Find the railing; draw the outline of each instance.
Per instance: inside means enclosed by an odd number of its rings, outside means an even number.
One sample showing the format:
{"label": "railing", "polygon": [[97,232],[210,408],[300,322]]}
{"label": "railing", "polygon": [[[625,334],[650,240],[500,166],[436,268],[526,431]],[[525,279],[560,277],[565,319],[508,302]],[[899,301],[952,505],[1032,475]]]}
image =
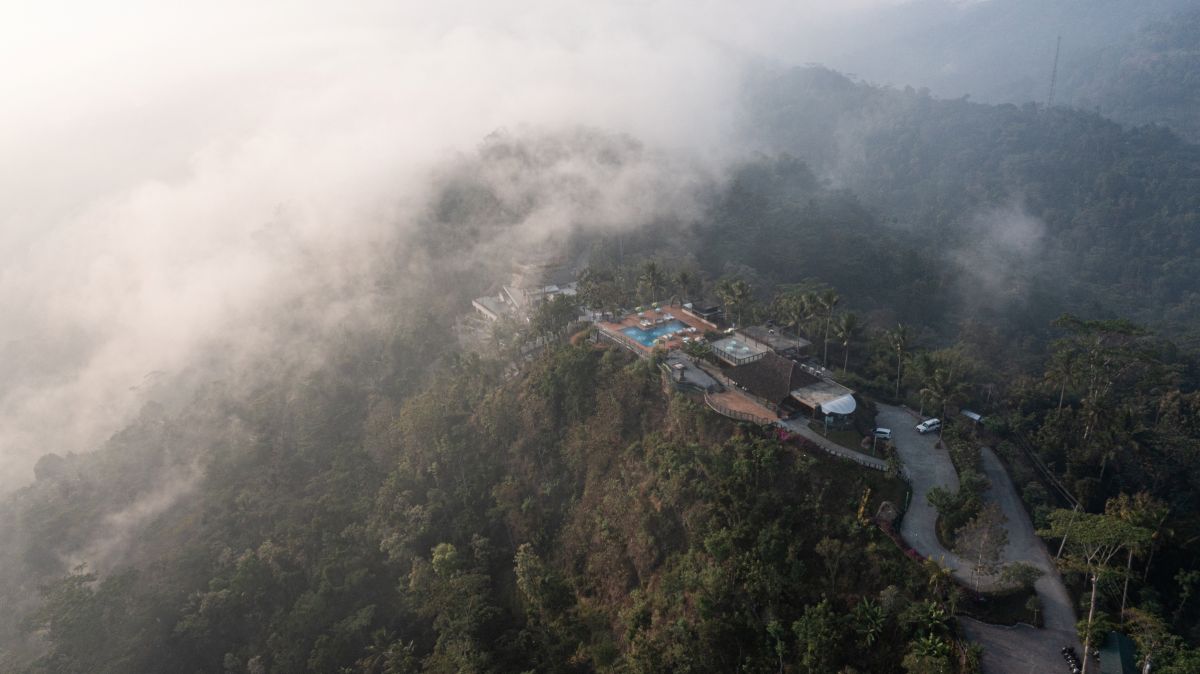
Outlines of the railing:
{"label": "railing", "polygon": [[645,356],[645,349],[635,344],[633,340],[625,335],[611,332],[602,328],[598,328],[598,334],[604,338],[619,346],[625,347],[634,353],[640,356]]}
{"label": "railing", "polygon": [[832,456],[852,461],[861,466],[882,472],[886,472],[886,463],[879,461],[884,465],[879,465],[873,462],[866,457],[860,456],[850,450],[840,449],[832,445],[819,442],[800,433],[795,433],[780,424],[782,435],[781,439],[787,441],[797,441],[802,448],[817,448]]}
{"label": "railing", "polygon": [[760,405],[772,411],[778,411],[778,405],[753,394],[746,390],[719,370],[718,368],[700,360],[693,359],[693,362],[702,370],[708,374],[726,389],[736,391]]}
{"label": "railing", "polygon": [[712,409],[720,414],[737,420],[750,422],[762,425],[770,425],[775,423],[775,420],[762,417],[750,413],[733,410],[713,400],[709,394],[705,392],[704,397],[706,404]]}

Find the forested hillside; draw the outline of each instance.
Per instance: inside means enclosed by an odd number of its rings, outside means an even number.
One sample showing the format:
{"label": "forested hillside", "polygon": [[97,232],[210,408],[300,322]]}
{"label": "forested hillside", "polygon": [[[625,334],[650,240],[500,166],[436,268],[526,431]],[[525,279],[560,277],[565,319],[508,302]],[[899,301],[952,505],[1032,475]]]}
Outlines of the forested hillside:
{"label": "forested hillside", "polygon": [[[879,474],[867,475],[805,455],[725,422],[681,399],[665,399],[650,363],[585,344],[546,355],[526,376],[502,385],[494,363],[458,358],[431,373],[428,385],[403,401],[381,391],[368,396],[343,373],[328,370],[264,398],[223,401],[226,415],[245,434],[238,449],[211,447],[193,490],[145,526],[129,562],[103,577],[74,574],[46,583],[45,604],[23,619],[44,640],[49,651],[23,671],[44,672],[545,671],[742,669],[773,672],[784,661],[818,673],[850,661],[876,671],[898,671],[910,638],[944,639],[948,629],[921,572],[889,541],[855,516],[897,489]],[[108,476],[80,470],[76,459],[40,481],[21,508],[31,539],[25,559],[48,544],[70,547],[55,512],[95,508],[112,501],[95,493]],[[112,469],[142,460],[164,440],[212,422],[183,415],[142,419],[123,439],[86,463]]]}
{"label": "forested hillside", "polygon": [[1200,142],[1200,52],[1200,10],[1193,9],[1150,24],[1122,40],[1078,55],[1063,68],[1059,100],[1064,104],[1087,110],[1095,110],[1122,123],[1131,125],[1156,124],[1167,127],[1193,143]]}
{"label": "forested hillside", "polygon": [[1094,114],[1056,108],[1048,112],[1035,106],[983,105],[960,100],[938,100],[918,91],[875,88],[822,69],[797,69],[763,81],[755,90],[756,119],[749,133],[777,152],[786,151],[809,163],[817,175],[852,190],[875,217],[895,230],[897,239],[939,261],[933,268],[913,265],[932,278],[949,271],[959,292],[977,305],[994,306],[1017,294],[1036,307],[1043,304],[1085,314],[1131,317],[1181,334],[1195,329],[1200,310],[1195,285],[1200,246],[1200,149],[1157,127],[1128,129]]}
{"label": "forested hillside", "polygon": [[1164,124],[1195,143],[1196,49],[1200,43],[1194,3],[1187,0],[1151,0],[1135,3],[1112,0],[992,0],[980,2],[925,1],[896,3],[880,12],[866,12],[855,28],[870,39],[833,46],[827,59],[813,59],[876,84],[930,89],[935,96],[952,99],[963,96],[986,104],[1048,102],[1057,44],[1060,48],[1054,104],[1099,112],[1125,125]]}
{"label": "forested hillside", "polygon": [[[745,321],[770,319],[804,333],[858,392],[925,410],[972,406],[990,418],[984,431],[1013,469],[1037,526],[1054,526],[1061,483],[1088,512],[1136,521],[1154,541],[1128,551],[1127,568],[1142,572],[1125,587],[1106,577],[1099,610],[1112,617],[1128,604],[1150,625],[1142,636],[1182,673],[1197,654],[1197,458],[1200,368],[1187,340],[1200,324],[1200,150],[1159,128],[1126,129],[1093,113],[939,100],[917,91],[874,88],[818,68],[773,75],[753,89],[755,154],[718,177],[663,170],[637,141],[591,130],[555,135],[497,133],[433,177],[438,187],[401,248],[380,250],[349,303],[364,314],[310,338],[304,318],[321,314],[301,301],[278,308],[280,331],[296,338],[252,360],[207,360],[160,383],[173,390],[93,454],[43,457],[35,483],[9,497],[0,513],[0,602],[4,668],[24,672],[787,671],[946,671],[959,651],[949,617],[962,598],[939,568],[918,565],[863,518],[906,492],[898,479],[807,453],[663,392],[655,365],[621,352],[558,339],[540,356],[518,357],[530,332],[556,336],[574,314],[500,324],[482,358],[460,347],[452,327],[474,297],[497,289],[516,255],[538,245],[562,247],[564,260],[583,259],[579,301],[596,309],[708,296]],[[947,505],[949,521],[971,521],[981,504],[968,490]],[[545,222],[566,213],[573,219],[547,238]],[[1072,589],[1084,591],[1085,577],[1071,570]]]}

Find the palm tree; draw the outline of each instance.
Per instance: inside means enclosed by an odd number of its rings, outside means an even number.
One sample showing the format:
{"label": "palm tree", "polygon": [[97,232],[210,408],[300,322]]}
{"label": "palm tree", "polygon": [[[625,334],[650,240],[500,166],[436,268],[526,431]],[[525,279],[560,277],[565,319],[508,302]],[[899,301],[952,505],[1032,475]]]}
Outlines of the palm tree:
{"label": "palm tree", "polygon": [[933,601],[925,601],[921,607],[918,619],[919,629],[926,633],[932,635],[946,631],[947,624],[949,617],[944,607],[938,603]]}
{"label": "palm tree", "polygon": [[723,278],[715,285],[714,292],[723,305],[723,310],[727,318],[731,316],[734,293],[733,286],[733,280],[728,278]]}
{"label": "palm tree", "polygon": [[937,597],[941,597],[953,583],[952,570],[948,567],[931,558],[927,558],[924,563],[925,569],[928,576],[928,587],[932,594]]}
{"label": "palm tree", "polygon": [[834,331],[835,337],[842,345],[844,354],[843,373],[847,372],[848,364],[848,351],[850,343],[856,338],[862,328],[856,315],[852,313],[846,313],[841,315],[839,319],[834,326]]}
{"label": "palm tree", "polygon": [[646,301],[651,302],[657,300],[661,290],[664,286],[666,277],[663,271],[653,260],[644,262],[639,279],[639,284],[649,291],[649,297]]}
{"label": "palm tree", "polygon": [[823,339],[824,343],[823,358],[823,366],[827,366],[828,347],[829,339],[829,333],[834,311],[841,298],[831,289],[825,289],[814,294],[814,302],[816,306],[824,315],[824,328]]}
{"label": "palm tree", "polygon": [[1152,547],[1158,531],[1171,510],[1166,504],[1145,492],[1141,492],[1131,497],[1123,493],[1106,501],[1105,512],[1147,530],[1150,536],[1128,545],[1126,567],[1124,574],[1120,618],[1123,625],[1126,619],[1126,609],[1129,581],[1133,574],[1132,569],[1134,555],[1140,556]]}
{"label": "palm tree", "polygon": [[1061,349],[1054,353],[1045,373],[1046,380],[1058,385],[1059,393],[1057,410],[1061,410],[1064,402],[1066,388],[1075,382],[1080,364],[1078,355],[1075,351],[1068,349]]}
{"label": "palm tree", "polygon": [[694,274],[685,269],[677,272],[672,279],[676,289],[676,294],[681,300],[685,299],[689,299],[697,280]]}
{"label": "palm tree", "polygon": [[802,286],[786,286],[774,299],[775,311],[781,323],[789,327],[794,331],[798,332],[801,326],[811,315],[811,306],[809,300],[809,292]]}
{"label": "palm tree", "polygon": [[[937,363],[929,351],[918,351],[911,356],[910,361],[910,379],[914,374],[922,384],[932,378],[937,367]],[[921,406],[918,415],[924,417],[924,407],[928,397],[923,391],[919,396]]]}
{"label": "palm tree", "polygon": [[855,608],[853,614],[853,620],[856,630],[862,638],[865,646],[870,648],[883,633],[886,621],[886,613],[880,605],[868,598],[863,598]]}
{"label": "palm tree", "polygon": [[803,292],[799,299],[799,311],[801,312],[802,322],[806,324],[805,328],[805,332],[809,337],[815,341],[816,333],[812,324],[813,320],[819,316],[821,310],[817,291],[813,290]]}
{"label": "palm tree", "polygon": [[740,325],[742,317],[750,307],[753,300],[753,290],[751,285],[743,279],[731,279],[727,278],[718,283],[715,291],[725,306],[726,315],[734,318],[735,325]]}
{"label": "palm tree", "polygon": [[902,324],[897,324],[896,328],[886,333],[887,340],[892,349],[896,352],[897,366],[895,397],[900,399],[900,391],[903,356],[908,345],[909,337],[907,327]]}
{"label": "palm tree", "polygon": [[925,386],[920,391],[923,400],[927,397],[941,409],[941,417],[942,422],[939,428],[939,441],[946,424],[946,407],[962,398],[966,386],[954,377],[953,370],[939,368],[934,370],[933,375],[925,382]]}

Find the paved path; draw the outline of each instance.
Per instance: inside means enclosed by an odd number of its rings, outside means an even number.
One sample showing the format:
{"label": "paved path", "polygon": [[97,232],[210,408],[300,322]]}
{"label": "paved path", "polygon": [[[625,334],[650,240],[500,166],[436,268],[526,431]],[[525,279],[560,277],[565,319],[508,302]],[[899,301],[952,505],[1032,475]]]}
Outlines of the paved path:
{"label": "paved path", "polygon": [[1058,631],[1046,629],[1039,629],[1023,624],[1011,627],[991,625],[966,617],[958,617],[958,623],[963,632],[970,640],[983,646],[982,674],[1067,674],[1069,670],[1059,650],[1065,645],[1074,643],[1077,653],[1082,652],[1073,634],[1065,635]]}
{"label": "paved path", "polygon": [[[963,619],[964,630],[972,640],[985,645],[984,674],[1005,674],[1009,672],[1054,672],[1066,669],[1058,649],[1070,643],[1080,651],[1075,634],[1075,615],[1071,601],[1051,558],[1035,531],[1006,470],[990,448],[982,448],[982,470],[992,485],[984,497],[986,501],[998,504],[1006,518],[1009,540],[1002,554],[1003,562],[1023,561],[1041,568],[1045,575],[1034,585],[1044,610],[1045,630],[1028,627],[1006,628]],[[877,426],[892,428],[892,437],[913,490],[911,502],[902,522],[900,535],[917,551],[951,569],[955,578],[967,586],[983,590],[994,589],[997,581],[990,577],[976,578],[969,564],[941,546],[936,535],[937,512],[925,496],[934,485],[956,490],[959,485],[958,476],[947,450],[937,448],[937,434],[921,435],[914,430],[918,420],[909,410],[878,404]]]}
{"label": "paved path", "polygon": [[991,484],[991,488],[985,496],[986,500],[997,503],[1006,517],[1009,540],[1003,554],[1004,562],[1023,561],[1033,564],[1045,573],[1035,586],[1043,608],[1044,622],[1047,630],[1058,630],[1073,634],[1077,620],[1070,596],[1044,543],[1037,535],[1012,482],[1002,463],[991,448],[985,447],[981,451],[983,472]]}
{"label": "paved path", "polygon": [[779,420],[778,423],[790,432],[800,435],[822,447],[826,451],[831,454],[852,460],[862,465],[874,468],[881,471],[886,469],[885,461],[867,454],[849,449],[826,438],[819,433],[809,428],[806,417],[792,420]]}

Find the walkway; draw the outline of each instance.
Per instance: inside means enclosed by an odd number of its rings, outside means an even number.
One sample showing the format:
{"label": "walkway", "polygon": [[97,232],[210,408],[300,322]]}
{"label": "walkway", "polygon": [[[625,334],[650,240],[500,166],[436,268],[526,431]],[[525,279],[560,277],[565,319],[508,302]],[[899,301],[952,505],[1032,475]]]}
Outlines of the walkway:
{"label": "walkway", "polygon": [[[1045,629],[1040,630],[1030,627],[1006,628],[963,619],[964,632],[985,647],[984,674],[1033,671],[1057,671],[1064,668],[1059,648],[1067,644],[1078,646],[1074,630],[1075,616],[1071,600],[1043,543],[1037,536],[1012,482],[1002,464],[990,448],[982,448],[982,470],[992,484],[984,500],[998,504],[1006,518],[1009,540],[1002,554],[1003,562],[1024,561],[1042,569],[1044,574],[1035,587],[1043,607]],[[958,476],[947,450],[937,448],[937,434],[921,435],[914,429],[918,420],[909,410],[878,404],[877,425],[892,428],[893,441],[904,464],[904,471],[913,488],[912,500],[902,522],[901,536],[922,555],[935,559],[951,570],[955,578],[966,586],[982,590],[995,589],[996,581],[992,577],[977,578],[969,564],[941,546],[936,534],[937,512],[925,496],[934,485],[956,490],[959,485]]]}
{"label": "walkway", "polygon": [[883,460],[845,447],[830,440],[808,427],[807,419],[801,418],[793,420],[778,420],[779,424],[790,432],[802,436],[823,448],[828,453],[855,461],[856,463],[882,471],[886,470],[886,464]]}

